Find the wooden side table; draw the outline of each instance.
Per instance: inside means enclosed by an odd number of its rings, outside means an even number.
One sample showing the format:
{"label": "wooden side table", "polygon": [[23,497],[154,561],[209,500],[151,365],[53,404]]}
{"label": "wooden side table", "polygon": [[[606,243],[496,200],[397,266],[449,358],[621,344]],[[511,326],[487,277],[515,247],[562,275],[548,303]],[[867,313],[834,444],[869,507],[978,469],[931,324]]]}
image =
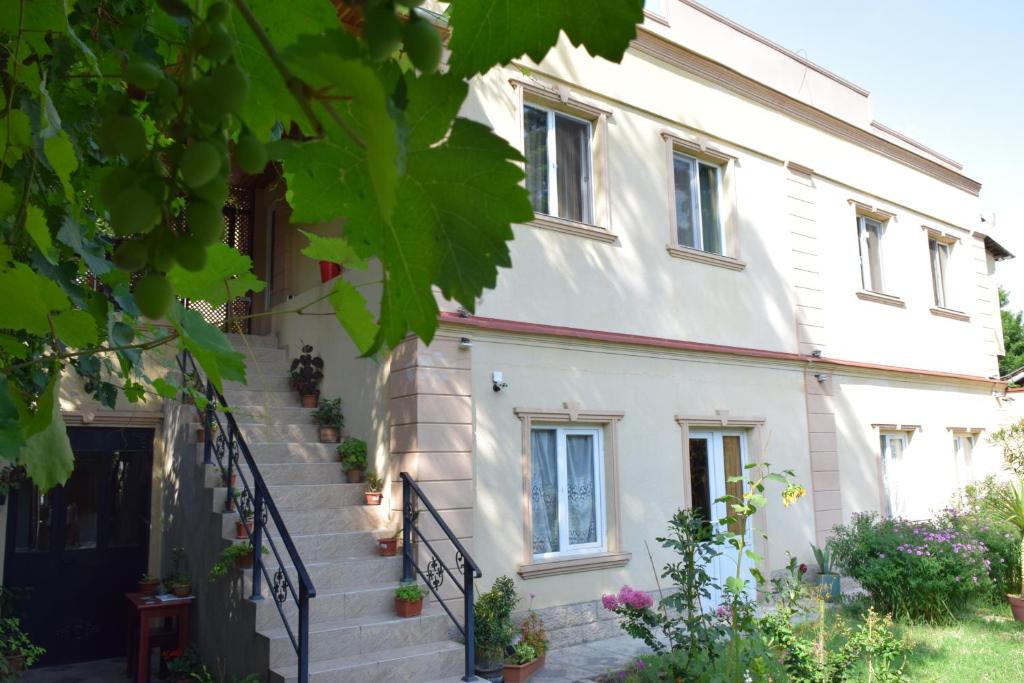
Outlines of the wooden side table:
{"label": "wooden side table", "polygon": [[183,651],[188,645],[189,610],[194,598],[190,596],[182,598],[174,597],[164,600],[139,593],[125,593],[128,606],[128,672],[136,683],[149,683],[149,672],[151,621],[157,619],[174,620],[177,637],[177,648]]}

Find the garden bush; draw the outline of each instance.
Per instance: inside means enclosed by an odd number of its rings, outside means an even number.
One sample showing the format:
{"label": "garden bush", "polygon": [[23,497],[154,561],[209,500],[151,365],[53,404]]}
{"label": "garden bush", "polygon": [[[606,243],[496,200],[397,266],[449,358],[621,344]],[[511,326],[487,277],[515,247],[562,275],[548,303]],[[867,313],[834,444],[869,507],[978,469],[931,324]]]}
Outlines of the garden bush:
{"label": "garden bush", "polygon": [[984,542],[972,534],[966,524],[944,515],[933,521],[912,522],[900,519],[884,519],[873,513],[856,514],[849,525],[834,527],[832,540],[834,556],[846,575],[856,579],[870,595],[876,608],[897,618],[941,622],[957,618],[975,602],[993,595],[993,585],[990,575],[989,549]]}
{"label": "garden bush", "polygon": [[1003,519],[1003,513],[998,510],[998,498],[1008,487],[1008,483],[998,481],[993,475],[984,479],[967,485],[954,499],[955,510],[948,510],[947,514],[951,516],[954,524],[982,542],[987,548],[986,557],[990,563],[990,576],[992,580],[992,599],[995,604],[1004,604],[1006,593],[1019,593],[1021,588],[1020,535],[1017,529]]}

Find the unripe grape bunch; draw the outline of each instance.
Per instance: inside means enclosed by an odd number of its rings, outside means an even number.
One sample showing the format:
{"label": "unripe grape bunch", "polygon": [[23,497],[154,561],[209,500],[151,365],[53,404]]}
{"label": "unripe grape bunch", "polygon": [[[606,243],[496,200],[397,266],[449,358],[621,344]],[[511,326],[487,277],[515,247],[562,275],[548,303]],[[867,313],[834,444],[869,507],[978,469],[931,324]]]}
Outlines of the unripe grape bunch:
{"label": "unripe grape bunch", "polygon": [[[367,0],[364,13],[363,38],[373,61],[383,61],[391,57],[401,48],[413,66],[420,71],[427,74],[435,72],[439,67],[442,50],[441,37],[436,27],[421,14],[414,10],[423,0]],[[406,17],[401,17],[397,11],[398,4],[404,8]]]}

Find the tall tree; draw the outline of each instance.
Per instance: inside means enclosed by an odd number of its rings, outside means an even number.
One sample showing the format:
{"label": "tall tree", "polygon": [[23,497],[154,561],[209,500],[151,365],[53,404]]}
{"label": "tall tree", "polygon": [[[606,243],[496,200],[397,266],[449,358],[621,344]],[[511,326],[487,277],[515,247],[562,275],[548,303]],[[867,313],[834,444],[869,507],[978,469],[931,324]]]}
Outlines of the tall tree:
{"label": "tall tree", "polygon": [[1005,355],[1000,358],[1000,373],[1004,376],[1024,366],[1024,324],[1021,311],[1013,312],[1009,307],[1009,293],[1001,288],[998,293],[1005,351]]}
{"label": "tall tree", "polygon": [[[343,328],[366,355],[395,344],[410,331],[429,342],[438,324],[434,287],[469,310],[510,260],[511,223],[532,219],[519,153],[485,126],[457,116],[473,76],[524,54],[540,60],[562,34],[594,55],[619,61],[642,20],[642,0],[453,0],[442,15],[419,7],[421,0],[6,0],[0,4],[0,60],[3,89],[0,131],[0,458],[21,465],[43,490],[67,479],[73,463],[57,398],[61,376],[70,364],[97,400],[111,407],[119,395],[138,402],[154,391],[173,397],[178,388],[165,381],[153,384],[142,371],[143,356],[166,344],[191,351],[213,382],[245,379],[245,363],[217,329],[178,304],[176,297],[202,298],[216,307],[240,292],[262,290],[248,257],[221,243],[221,212],[232,168],[257,174],[271,161],[283,173],[295,222],[344,221],[344,236],[314,240],[304,254],[359,269],[374,258],[383,266],[382,296],[374,316],[361,291],[340,277],[327,296]],[[442,32],[450,32],[450,69],[441,68]]]}

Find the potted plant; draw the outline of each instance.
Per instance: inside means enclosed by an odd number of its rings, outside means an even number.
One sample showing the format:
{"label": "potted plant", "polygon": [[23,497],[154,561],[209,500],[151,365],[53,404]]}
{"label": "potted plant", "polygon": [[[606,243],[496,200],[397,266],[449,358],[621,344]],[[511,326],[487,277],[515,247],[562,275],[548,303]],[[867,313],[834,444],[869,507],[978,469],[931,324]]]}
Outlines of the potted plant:
{"label": "potted plant", "polygon": [[225,502],[224,507],[225,512],[233,512],[235,509],[235,501],[236,491],[233,486],[228,486],[227,489]]}
{"label": "potted plant", "polygon": [[481,595],[474,606],[475,632],[475,673],[489,680],[497,680],[502,674],[506,649],[511,645],[514,632],[511,615],[518,601],[512,579],[506,575],[496,579],[491,589]]}
{"label": "potted plant", "polygon": [[505,683],[523,683],[531,678],[543,665],[543,661],[537,656],[535,648],[527,643],[521,641],[513,646],[513,654],[506,659],[503,669],[503,676]]}
{"label": "potted plant", "polygon": [[402,527],[399,525],[393,535],[385,537],[378,537],[378,550],[380,555],[386,557],[395,556],[397,552],[397,545],[402,533]]}
{"label": "potted plant", "polygon": [[313,423],[319,425],[319,442],[324,443],[337,443],[340,439],[340,434],[344,424],[344,419],[341,408],[341,398],[319,400],[319,404],[312,414]]}
{"label": "potted plant", "polygon": [[1,678],[6,680],[30,667],[45,653],[44,649],[34,645],[22,629],[18,618],[10,617],[0,619],[0,670]]}
{"label": "potted plant", "polygon": [[234,487],[237,483],[237,473],[233,470],[230,475],[223,473],[221,477],[222,485],[230,488]]}
{"label": "potted plant", "polygon": [[[251,543],[247,541],[243,543],[229,545],[222,551],[218,559],[208,572],[208,581],[213,582],[224,577],[232,567],[241,570],[253,567],[253,555],[254,549]],[[267,547],[262,547],[262,555],[268,554]]]}
{"label": "potted plant", "polygon": [[253,515],[252,511],[244,508],[244,505],[240,512],[241,519],[235,521],[236,529],[236,539],[248,539],[253,531]]}
{"label": "potted plant", "polygon": [[160,656],[164,659],[172,683],[194,683],[193,675],[199,671],[202,665],[197,651],[194,646],[190,646],[184,650],[171,650],[162,652]]}
{"label": "potted plant", "polygon": [[824,548],[811,544],[812,551],[818,566],[817,584],[823,600],[829,603],[835,602],[841,594],[840,575],[834,571],[830,546],[827,542]]}
{"label": "potted plant", "polygon": [[377,506],[381,504],[382,498],[382,491],[384,483],[383,479],[377,476],[375,472],[369,471],[366,476],[366,487],[365,496],[366,504]]}
{"label": "potted plant", "polygon": [[362,481],[363,475],[366,465],[366,456],[367,446],[365,441],[354,437],[346,437],[338,447],[337,451],[341,457],[342,468],[346,473],[348,483],[358,483]]}
{"label": "potted plant", "polygon": [[[1017,529],[1021,538],[1021,570],[1024,571],[1024,482],[1011,483],[1000,488],[993,502],[994,511],[1003,520]],[[1024,572],[1022,575],[1022,583],[1020,595],[1006,594],[1014,619],[1020,622],[1024,622]]]}
{"label": "potted plant", "polygon": [[143,595],[155,595],[157,592],[160,585],[160,579],[144,573],[138,581],[138,592]]}
{"label": "potted plant", "polygon": [[[206,439],[206,431],[202,423],[197,428],[196,437],[198,443],[204,443]],[[215,421],[210,424],[210,438],[215,440],[215,438],[219,428],[218,423]]]}
{"label": "potted plant", "polygon": [[192,594],[192,587],[190,575],[184,570],[187,565],[187,558],[183,547],[177,546],[172,549],[174,569],[171,575],[163,581],[170,592],[179,597],[186,597]]}
{"label": "potted plant", "polygon": [[397,615],[401,617],[412,617],[421,615],[423,600],[427,593],[426,589],[418,584],[409,582],[411,583],[403,583],[396,588],[395,593],[395,610]]}
{"label": "potted plant", "polygon": [[313,347],[305,344],[301,348],[301,353],[299,357],[292,360],[290,368],[290,379],[292,387],[297,391],[302,398],[302,406],[306,408],[316,408],[320,382],[323,378],[323,362],[320,357],[312,355]]}

